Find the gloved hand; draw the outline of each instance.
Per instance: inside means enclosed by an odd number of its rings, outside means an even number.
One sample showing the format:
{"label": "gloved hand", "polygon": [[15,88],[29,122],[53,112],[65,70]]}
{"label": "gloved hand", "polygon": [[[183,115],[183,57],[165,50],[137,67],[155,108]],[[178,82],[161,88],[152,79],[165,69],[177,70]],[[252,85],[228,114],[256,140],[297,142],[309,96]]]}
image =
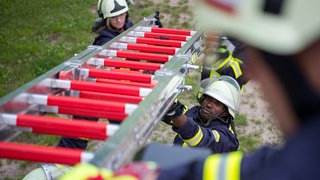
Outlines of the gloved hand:
{"label": "gloved hand", "polygon": [[167,113],[163,119],[161,120],[167,124],[172,125],[173,125],[172,119],[178,117],[186,112],[188,108],[179,101],[177,100],[179,99],[175,99],[174,103],[171,106],[167,112]]}
{"label": "gloved hand", "polygon": [[162,28],[163,27],[161,22],[160,19],[159,14],[161,13],[158,11],[156,11],[154,17],[156,19],[155,24],[156,25],[160,28]]}

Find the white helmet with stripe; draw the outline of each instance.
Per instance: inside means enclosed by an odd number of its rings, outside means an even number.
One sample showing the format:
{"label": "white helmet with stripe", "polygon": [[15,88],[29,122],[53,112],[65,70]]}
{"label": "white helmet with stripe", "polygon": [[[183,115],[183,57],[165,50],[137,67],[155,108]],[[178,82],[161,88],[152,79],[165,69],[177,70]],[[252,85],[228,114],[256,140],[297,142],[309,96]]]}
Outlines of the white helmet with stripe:
{"label": "white helmet with stripe", "polygon": [[203,94],[207,95],[214,98],[224,104],[228,109],[228,111],[233,118],[235,118],[235,116],[238,111],[240,103],[240,88],[236,80],[229,76],[222,75],[222,76],[217,77],[213,78],[209,78],[202,80],[200,85],[204,90],[203,89]]}
{"label": "white helmet with stripe", "polygon": [[125,0],[99,0],[97,6],[99,16],[104,19],[111,17],[114,17],[122,14],[128,11],[129,10],[128,6],[128,2]]}
{"label": "white helmet with stripe", "polygon": [[201,0],[195,14],[196,14],[199,25],[204,31],[213,30],[227,34],[239,39],[251,45],[272,53],[286,55],[292,54],[298,52],[318,38],[320,34],[320,18],[317,18],[320,5],[320,0],[234,0]]}

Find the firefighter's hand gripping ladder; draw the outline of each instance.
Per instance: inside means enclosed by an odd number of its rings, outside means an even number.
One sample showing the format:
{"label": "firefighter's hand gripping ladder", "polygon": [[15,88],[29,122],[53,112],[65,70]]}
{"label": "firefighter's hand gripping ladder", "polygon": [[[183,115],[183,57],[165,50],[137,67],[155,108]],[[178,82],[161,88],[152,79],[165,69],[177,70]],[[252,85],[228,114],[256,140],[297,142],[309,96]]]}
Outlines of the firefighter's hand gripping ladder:
{"label": "firefighter's hand gripping ladder", "polygon": [[[152,18],[146,18],[103,46],[90,46],[85,50],[30,82],[0,99],[0,157],[2,158],[71,165],[81,162],[89,162],[97,166],[115,169],[125,163],[130,162],[139,148],[144,145],[145,141],[173,101],[184,89],[189,88],[184,82],[186,75],[190,69],[197,69],[197,66],[192,65],[200,54],[203,40],[203,33],[195,31],[164,28],[158,28],[152,25]],[[95,152],[77,150],[10,142],[15,133],[25,131],[62,136],[81,137],[104,140],[103,145]],[[69,115],[92,116],[110,119],[119,123],[99,123],[87,121],[73,120],[66,118],[47,116],[48,113],[60,115],[64,114]]]}

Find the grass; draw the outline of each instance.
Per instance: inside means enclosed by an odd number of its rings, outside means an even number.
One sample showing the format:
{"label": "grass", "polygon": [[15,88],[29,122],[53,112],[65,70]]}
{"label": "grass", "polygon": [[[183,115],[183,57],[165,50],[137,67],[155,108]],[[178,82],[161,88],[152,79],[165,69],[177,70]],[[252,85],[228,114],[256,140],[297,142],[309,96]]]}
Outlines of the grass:
{"label": "grass", "polygon": [[237,116],[236,114],[235,121],[236,126],[245,126],[249,123],[247,123],[247,119],[246,115],[240,114],[238,114]]}
{"label": "grass", "polygon": [[57,65],[70,58],[76,53],[83,51],[93,40],[93,34],[90,33],[91,26],[96,14],[94,11],[95,3],[89,0],[85,0],[80,3],[77,1],[66,0],[44,1],[31,0],[29,1],[8,1],[2,2],[4,10],[0,12],[1,19],[0,40],[0,97],[53,68]]}

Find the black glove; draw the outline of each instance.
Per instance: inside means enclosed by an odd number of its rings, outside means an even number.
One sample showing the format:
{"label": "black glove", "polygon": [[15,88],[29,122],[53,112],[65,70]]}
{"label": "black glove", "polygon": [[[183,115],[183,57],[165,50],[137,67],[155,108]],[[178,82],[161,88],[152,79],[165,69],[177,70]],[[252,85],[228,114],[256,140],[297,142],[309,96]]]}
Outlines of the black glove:
{"label": "black glove", "polygon": [[167,113],[163,119],[161,120],[167,124],[172,125],[173,125],[172,120],[174,118],[178,117],[186,112],[187,108],[186,106],[182,104],[176,99],[174,103],[171,106],[167,112]]}
{"label": "black glove", "polygon": [[154,17],[156,19],[155,24],[156,25],[160,28],[162,28],[163,27],[161,22],[160,19],[159,14],[161,13],[158,11],[156,11]]}

